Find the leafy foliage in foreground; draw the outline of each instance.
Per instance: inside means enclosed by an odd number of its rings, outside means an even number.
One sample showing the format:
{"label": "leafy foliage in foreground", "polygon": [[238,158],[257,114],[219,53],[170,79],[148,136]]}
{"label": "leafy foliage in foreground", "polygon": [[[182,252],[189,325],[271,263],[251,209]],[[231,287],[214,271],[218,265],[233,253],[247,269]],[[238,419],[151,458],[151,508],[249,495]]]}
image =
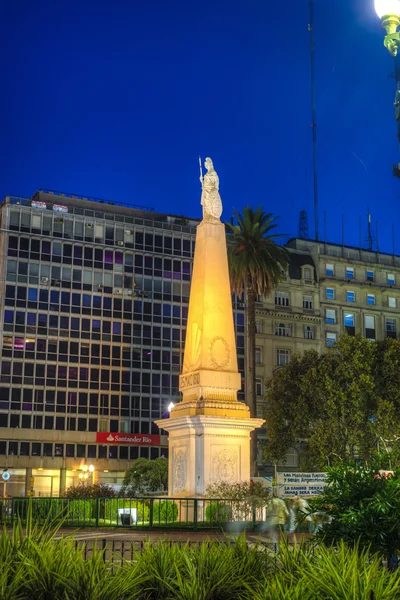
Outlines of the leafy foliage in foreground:
{"label": "leafy foliage in foreground", "polygon": [[332,520],[324,525],[317,535],[318,539],[329,545],[337,544],[341,540],[352,546],[358,546],[379,554],[390,560],[393,555],[400,552],[400,470],[390,475],[379,474],[380,464],[377,459],[370,465],[342,465],[328,469],[327,485],[322,493],[310,502],[311,511],[322,513],[329,516]]}
{"label": "leafy foliage in foreground", "polygon": [[77,547],[73,538],[58,536],[58,530],[50,520],[42,528],[33,527],[30,514],[25,532],[19,523],[11,533],[4,530],[0,536],[0,600],[232,600],[344,600],[391,600],[400,597],[400,578],[381,566],[380,559],[356,548],[350,549],[342,542],[335,548],[298,545],[293,548],[283,542],[277,554],[258,544],[248,544],[244,536],[237,538],[234,543],[208,541],[195,546],[177,546],[161,540],[156,544],[148,542],[142,552],[138,551],[132,561],[122,561],[119,556],[105,556],[102,550],[95,549],[85,561],[83,548]]}

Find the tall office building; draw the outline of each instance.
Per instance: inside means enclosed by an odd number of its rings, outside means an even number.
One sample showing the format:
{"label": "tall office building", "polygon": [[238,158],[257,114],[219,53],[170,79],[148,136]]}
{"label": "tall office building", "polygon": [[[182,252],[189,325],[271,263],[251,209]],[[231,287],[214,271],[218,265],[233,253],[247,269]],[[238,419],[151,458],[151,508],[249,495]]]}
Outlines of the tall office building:
{"label": "tall office building", "polygon": [[[32,492],[38,495],[58,495],[77,481],[82,466],[93,464],[93,481],[120,483],[126,470],[137,457],[154,458],[168,455],[167,439],[153,422],[167,413],[169,402],[179,399],[178,384],[185,334],[196,221],[93,199],[42,190],[29,199],[6,196],[1,205],[0,268],[1,348],[0,401],[0,470],[7,468],[11,476],[7,484],[7,493],[14,496]],[[235,312],[239,367],[244,370],[244,321],[243,304]]]}

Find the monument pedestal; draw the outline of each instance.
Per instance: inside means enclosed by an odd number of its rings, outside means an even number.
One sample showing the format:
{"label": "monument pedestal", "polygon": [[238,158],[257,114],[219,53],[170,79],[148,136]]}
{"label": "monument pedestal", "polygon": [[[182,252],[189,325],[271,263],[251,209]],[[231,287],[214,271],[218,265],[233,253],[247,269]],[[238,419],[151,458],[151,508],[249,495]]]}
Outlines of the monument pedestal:
{"label": "monument pedestal", "polygon": [[224,481],[230,483],[250,480],[250,432],[264,423],[262,419],[218,417],[198,414],[194,416],[184,416],[158,421],[157,425],[169,432],[169,497],[201,497],[206,495],[206,490],[209,485]]}

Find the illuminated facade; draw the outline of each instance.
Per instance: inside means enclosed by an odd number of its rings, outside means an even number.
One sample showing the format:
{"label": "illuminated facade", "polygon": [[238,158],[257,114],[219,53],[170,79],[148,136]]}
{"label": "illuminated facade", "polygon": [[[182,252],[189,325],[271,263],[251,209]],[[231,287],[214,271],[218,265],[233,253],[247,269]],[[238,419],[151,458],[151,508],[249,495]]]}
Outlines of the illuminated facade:
{"label": "illuminated facade", "polygon": [[[135,458],[167,456],[167,439],[153,422],[165,416],[169,402],[179,399],[179,377],[186,324],[196,221],[74,196],[39,191],[30,199],[6,197],[1,206],[0,268],[1,336],[0,415],[0,468],[8,468],[11,474],[6,493],[16,497],[33,490],[35,494],[57,495],[78,479],[79,471],[84,464],[95,466],[93,481],[121,483],[124,472]],[[235,312],[239,366],[244,367],[244,314],[241,308]]]}

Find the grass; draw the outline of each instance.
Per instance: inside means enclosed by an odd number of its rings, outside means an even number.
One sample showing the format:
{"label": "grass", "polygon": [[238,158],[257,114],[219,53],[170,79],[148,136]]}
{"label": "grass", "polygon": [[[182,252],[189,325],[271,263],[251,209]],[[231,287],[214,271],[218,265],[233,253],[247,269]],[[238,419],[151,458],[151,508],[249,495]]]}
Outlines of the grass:
{"label": "grass", "polygon": [[39,528],[32,523],[32,517],[29,513],[25,532],[19,522],[10,533],[4,529],[0,535],[0,600],[250,600],[394,600],[400,598],[400,576],[382,567],[380,558],[342,544],[335,547],[298,545],[294,547],[282,542],[277,555],[260,544],[248,544],[244,536],[239,536],[233,544],[210,541],[196,545],[174,545],[162,540],[155,544],[147,542],[142,551],[137,550],[132,561],[113,560],[96,547],[86,561],[83,546],[78,547],[72,537],[56,539],[61,523],[49,520]]}

